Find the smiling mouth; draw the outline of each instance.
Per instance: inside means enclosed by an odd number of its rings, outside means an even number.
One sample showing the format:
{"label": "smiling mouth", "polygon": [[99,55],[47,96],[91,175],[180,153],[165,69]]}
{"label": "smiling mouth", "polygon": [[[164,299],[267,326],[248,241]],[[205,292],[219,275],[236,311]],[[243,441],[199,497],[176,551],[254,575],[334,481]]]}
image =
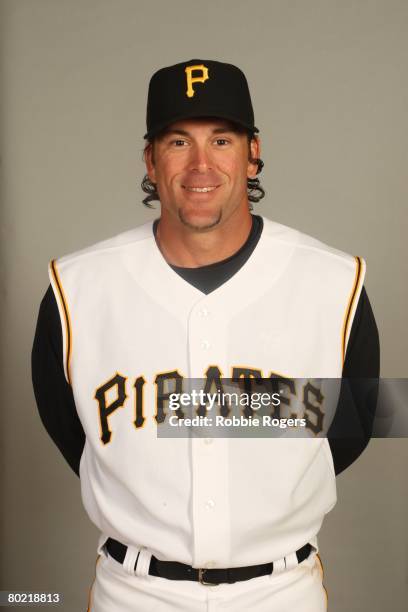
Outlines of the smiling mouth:
{"label": "smiling mouth", "polygon": [[182,185],[183,188],[188,191],[192,192],[201,193],[205,193],[213,191],[218,187],[218,185],[214,186],[196,187],[192,186],[188,186]]}

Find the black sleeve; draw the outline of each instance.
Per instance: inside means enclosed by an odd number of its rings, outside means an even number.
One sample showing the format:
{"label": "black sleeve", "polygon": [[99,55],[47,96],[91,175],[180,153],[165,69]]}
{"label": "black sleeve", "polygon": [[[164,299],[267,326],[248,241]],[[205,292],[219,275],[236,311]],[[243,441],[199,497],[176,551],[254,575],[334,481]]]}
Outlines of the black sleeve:
{"label": "black sleeve", "polygon": [[350,333],[343,370],[343,379],[336,413],[327,435],[333,457],[335,472],[339,474],[355,461],[366,447],[371,437],[378,393],[378,381],[380,370],[380,351],[378,330],[367,294],[363,286]]}
{"label": "black sleeve", "polygon": [[79,465],[85,442],[85,434],[78,416],[71,387],[65,377],[63,366],[63,350],[61,325],[58,308],[53,291],[50,284],[43,298],[40,306],[31,357],[33,386],[40,417],[48,433],[74,471],[79,475]]}

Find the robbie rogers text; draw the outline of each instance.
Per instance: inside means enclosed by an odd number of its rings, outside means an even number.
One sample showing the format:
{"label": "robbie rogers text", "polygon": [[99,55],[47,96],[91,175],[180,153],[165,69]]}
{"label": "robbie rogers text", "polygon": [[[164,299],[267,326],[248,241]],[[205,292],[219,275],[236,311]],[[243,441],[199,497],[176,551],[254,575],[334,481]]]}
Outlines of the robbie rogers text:
{"label": "robbie rogers text", "polygon": [[289,427],[306,427],[306,419],[302,418],[275,418],[265,415],[261,418],[239,416],[225,417],[218,415],[214,417],[206,417],[198,416],[191,418],[180,418],[173,414],[169,419],[169,425],[179,427],[210,427],[214,425],[217,427],[251,427],[268,426],[277,427],[283,429]]}

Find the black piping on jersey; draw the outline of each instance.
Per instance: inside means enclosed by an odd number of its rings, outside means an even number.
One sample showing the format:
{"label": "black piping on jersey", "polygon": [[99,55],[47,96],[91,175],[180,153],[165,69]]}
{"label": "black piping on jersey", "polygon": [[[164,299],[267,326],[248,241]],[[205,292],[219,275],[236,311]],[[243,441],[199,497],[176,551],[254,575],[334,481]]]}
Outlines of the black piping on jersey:
{"label": "black piping on jersey", "polygon": [[360,257],[356,256],[355,258],[357,263],[354,284],[352,292],[350,297],[346,315],[344,323],[342,343],[342,364],[344,367],[345,355],[346,342],[349,320],[353,305],[360,279],[362,266]]}
{"label": "black piping on jersey", "polygon": [[70,319],[69,312],[66,300],[64,294],[62,286],[56,266],[56,261],[54,258],[51,262],[51,268],[52,272],[59,294],[63,306],[64,314],[67,340],[66,363],[66,369],[68,381],[71,386],[70,366],[70,362],[72,346],[72,339]]}

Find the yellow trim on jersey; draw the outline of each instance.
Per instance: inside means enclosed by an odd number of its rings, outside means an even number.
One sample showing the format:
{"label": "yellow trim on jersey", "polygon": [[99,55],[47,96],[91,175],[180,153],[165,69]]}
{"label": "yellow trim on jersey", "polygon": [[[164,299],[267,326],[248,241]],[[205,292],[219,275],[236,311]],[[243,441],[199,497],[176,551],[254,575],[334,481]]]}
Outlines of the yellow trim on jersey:
{"label": "yellow trim on jersey", "polygon": [[360,257],[356,256],[355,258],[356,262],[356,268],[355,277],[352,290],[350,295],[349,300],[344,319],[342,333],[342,366],[344,365],[346,349],[346,341],[349,329],[350,315],[352,310],[359,285],[361,274],[363,267],[362,262]]}
{"label": "yellow trim on jersey", "polygon": [[328,593],[326,588],[324,584],[323,585],[324,575],[324,570],[322,561],[320,556],[319,553],[316,553],[316,557],[319,563],[320,570],[321,574],[322,585],[325,593],[326,599],[326,610],[328,610]]}
{"label": "yellow trim on jersey", "polygon": [[101,555],[98,555],[98,556],[95,563],[95,577],[89,590],[87,612],[91,612],[92,599],[93,591],[94,586],[96,578],[96,568],[99,561],[101,557]]}
{"label": "yellow trim on jersey", "polygon": [[324,579],[324,570],[322,561],[319,553],[316,553],[316,557],[317,557],[319,563],[320,569],[322,580]]}
{"label": "yellow trim on jersey", "polygon": [[56,264],[56,260],[54,258],[50,264],[52,274],[56,284],[58,291],[64,314],[64,318],[66,334],[66,369],[68,381],[71,386],[71,379],[70,366],[72,351],[72,341],[71,322],[69,310],[68,305],[63,288],[59,275]]}

